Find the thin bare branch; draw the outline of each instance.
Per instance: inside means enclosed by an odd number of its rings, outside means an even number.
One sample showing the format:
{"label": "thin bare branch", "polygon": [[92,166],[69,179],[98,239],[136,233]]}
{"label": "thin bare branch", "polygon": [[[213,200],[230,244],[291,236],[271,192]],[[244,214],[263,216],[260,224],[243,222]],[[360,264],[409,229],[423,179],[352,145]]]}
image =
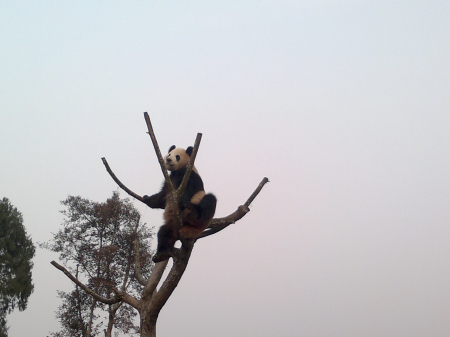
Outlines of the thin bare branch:
{"label": "thin bare branch", "polygon": [[121,188],[127,193],[131,196],[143,202],[143,198],[130,190],[120,181],[112,171],[107,162],[105,158],[103,156],[102,160],[108,172],[113,179],[118,185]]}
{"label": "thin bare branch", "polygon": [[260,183],[256,189],[248,199],[245,203],[244,206],[250,206],[251,203],[256,197],[267,182],[269,182],[269,179],[266,177],[264,177],[262,181]]}
{"label": "thin bare branch", "polygon": [[169,175],[165,166],[164,159],[162,156],[158,143],[151,124],[150,118],[147,112],[144,112],[144,117],[147,125],[148,131],[154,147],[159,163],[165,179],[169,187],[170,192],[173,192],[174,188],[169,176]]}
{"label": "thin bare branch", "polygon": [[237,210],[233,213],[225,217],[221,218],[216,218],[212,219],[210,226],[198,237],[203,238],[210,235],[214,234],[220,231],[239,220],[243,217],[250,211],[249,207],[251,203],[256,197],[259,193],[265,184],[270,181],[265,177],[245,203],[244,205],[239,206]]}
{"label": "thin bare branch", "polygon": [[99,295],[81,282],[76,278],[65,268],[54,261],[51,261],[51,264],[56,268],[63,272],[66,276],[95,299],[103,303],[108,304],[113,304],[121,300],[117,298],[115,298],[108,299]]}
{"label": "thin bare branch", "polygon": [[194,166],[194,164],[196,157],[200,144],[202,136],[202,134],[197,132],[197,136],[195,141],[194,146],[185,174],[181,183],[177,191],[177,193],[178,199],[182,194],[187,185],[191,172]]}

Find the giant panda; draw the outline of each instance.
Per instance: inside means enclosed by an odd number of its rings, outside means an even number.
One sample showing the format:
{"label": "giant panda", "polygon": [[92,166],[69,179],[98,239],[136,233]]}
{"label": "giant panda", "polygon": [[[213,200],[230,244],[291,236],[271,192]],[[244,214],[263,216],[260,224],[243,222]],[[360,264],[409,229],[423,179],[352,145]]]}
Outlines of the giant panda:
{"label": "giant panda", "polygon": [[[179,209],[182,220],[182,226],[180,230],[180,235],[184,238],[197,238],[201,232],[209,226],[210,222],[214,215],[217,201],[216,197],[212,194],[205,194],[203,182],[194,165],[192,170],[186,188],[179,199]],[[161,191],[151,196],[143,195],[143,202],[152,208],[158,208],[165,209],[164,214],[164,223],[159,230],[157,235],[158,239],[157,251],[153,258],[155,263],[167,260],[173,256],[174,243],[179,239],[176,230],[172,199],[167,182],[164,182]],[[169,148],[168,154],[164,158],[164,163],[167,170],[170,171],[170,178],[175,190],[180,186],[186,171],[193,149],[191,146],[186,149],[178,148],[174,145]]]}

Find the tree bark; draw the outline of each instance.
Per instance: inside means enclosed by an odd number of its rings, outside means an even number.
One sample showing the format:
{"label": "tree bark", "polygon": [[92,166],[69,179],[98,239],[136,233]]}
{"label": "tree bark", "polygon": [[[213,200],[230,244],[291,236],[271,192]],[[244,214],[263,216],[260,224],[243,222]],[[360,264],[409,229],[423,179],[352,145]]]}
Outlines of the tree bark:
{"label": "tree bark", "polygon": [[146,314],[140,316],[140,336],[143,337],[156,337],[156,324],[158,316],[152,313],[151,312],[151,311],[147,311]]}

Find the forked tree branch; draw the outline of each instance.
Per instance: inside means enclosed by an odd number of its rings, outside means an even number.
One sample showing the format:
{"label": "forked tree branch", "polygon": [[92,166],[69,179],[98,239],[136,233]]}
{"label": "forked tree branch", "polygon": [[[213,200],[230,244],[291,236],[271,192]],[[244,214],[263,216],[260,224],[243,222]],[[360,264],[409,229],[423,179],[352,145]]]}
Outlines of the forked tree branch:
{"label": "forked tree branch", "polygon": [[191,173],[194,166],[194,164],[198,150],[201,141],[202,135],[201,133],[197,133],[196,139],[194,143],[194,147],[190,157],[189,163],[188,163],[186,171],[182,181],[177,191],[177,197],[180,198],[186,187]]}
{"label": "forked tree branch", "polygon": [[[192,248],[191,246],[189,249],[185,249],[183,253],[183,257],[180,259],[174,259],[172,267],[169,272],[169,273],[158,291],[154,295],[152,299],[152,306],[154,311],[159,312],[167,301],[177,286],[184,272],[187,267],[188,262]],[[163,262],[166,262],[167,264],[167,260]],[[162,262],[157,264],[162,264]]]}
{"label": "forked tree branch", "polygon": [[167,260],[160,262],[155,264],[155,265],[149,278],[146,285],[145,285],[142,297],[143,299],[152,297],[155,290],[163,275],[165,269],[168,263],[168,260]]}
{"label": "forked tree branch", "polygon": [[139,310],[140,306],[140,300],[139,300],[132,296],[127,293],[128,292],[122,291],[117,290],[119,289],[113,288],[114,293],[115,292],[118,299],[119,300],[126,303],[130,305],[136,309]]}

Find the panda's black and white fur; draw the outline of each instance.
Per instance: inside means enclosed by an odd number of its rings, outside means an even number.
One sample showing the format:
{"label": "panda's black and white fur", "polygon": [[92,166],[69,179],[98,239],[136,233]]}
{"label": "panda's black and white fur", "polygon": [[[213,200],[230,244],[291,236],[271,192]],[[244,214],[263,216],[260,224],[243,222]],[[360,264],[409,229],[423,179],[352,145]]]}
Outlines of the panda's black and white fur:
{"label": "panda's black and white fur", "polygon": [[[210,222],[214,215],[217,201],[213,194],[205,194],[203,182],[195,167],[193,167],[186,187],[183,193],[179,199],[179,208],[182,220],[182,227],[180,231],[180,235],[185,238],[197,238],[201,232],[209,226]],[[153,259],[154,262],[160,262],[169,259],[173,254],[174,244],[179,238],[176,231],[172,199],[169,193],[168,185],[165,181],[160,192],[151,196],[144,195],[143,200],[149,207],[165,209],[164,216],[165,221],[158,232],[158,242],[157,251]],[[181,148],[176,148],[174,144],[164,158],[165,168],[170,171],[170,178],[174,188],[178,189],[184,177],[192,152],[193,148],[189,147],[185,150]]]}

